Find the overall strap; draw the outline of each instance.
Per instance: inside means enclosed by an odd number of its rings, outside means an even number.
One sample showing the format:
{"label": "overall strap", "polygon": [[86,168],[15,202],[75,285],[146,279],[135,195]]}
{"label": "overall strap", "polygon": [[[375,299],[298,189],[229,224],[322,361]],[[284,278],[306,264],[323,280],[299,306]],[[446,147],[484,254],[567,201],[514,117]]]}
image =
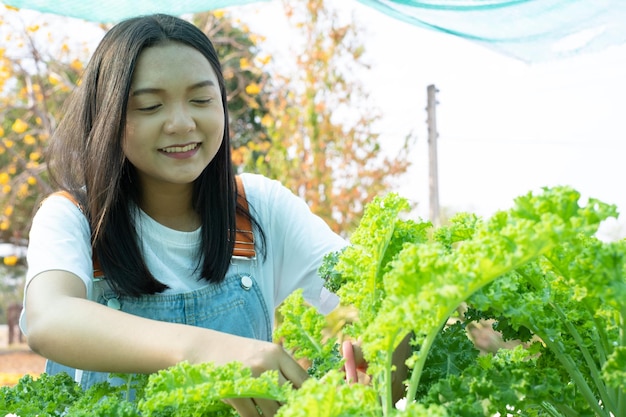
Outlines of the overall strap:
{"label": "overall strap", "polygon": [[[235,244],[232,256],[250,258],[255,258],[256,256],[254,241],[254,235],[251,223],[250,217],[243,214],[238,211],[236,213],[236,229]],[[243,182],[240,176],[235,176],[237,187],[237,202],[244,208],[245,214],[249,214],[249,209],[244,187]]]}
{"label": "overall strap", "polygon": [[[256,253],[254,243],[254,235],[250,218],[237,210],[236,217],[236,230],[235,243],[233,251],[233,257],[246,258],[255,259]],[[249,213],[248,203],[246,198],[244,186],[240,176],[236,176],[237,192],[237,202],[244,208],[246,213]],[[65,190],[61,190],[50,194],[64,197],[72,201],[83,214],[85,214],[82,206],[76,198],[72,194]],[[104,273],[100,268],[98,260],[94,257],[93,261],[94,275],[95,278],[103,277]]]}

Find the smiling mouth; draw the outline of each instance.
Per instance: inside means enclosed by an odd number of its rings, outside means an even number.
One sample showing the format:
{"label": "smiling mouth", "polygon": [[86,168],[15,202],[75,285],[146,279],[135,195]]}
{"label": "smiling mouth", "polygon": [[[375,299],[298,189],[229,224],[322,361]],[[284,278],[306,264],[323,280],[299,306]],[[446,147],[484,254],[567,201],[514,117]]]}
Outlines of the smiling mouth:
{"label": "smiling mouth", "polygon": [[190,144],[183,146],[174,146],[158,149],[161,151],[167,153],[181,153],[188,152],[197,148],[200,145],[197,143],[192,143],[194,144]]}

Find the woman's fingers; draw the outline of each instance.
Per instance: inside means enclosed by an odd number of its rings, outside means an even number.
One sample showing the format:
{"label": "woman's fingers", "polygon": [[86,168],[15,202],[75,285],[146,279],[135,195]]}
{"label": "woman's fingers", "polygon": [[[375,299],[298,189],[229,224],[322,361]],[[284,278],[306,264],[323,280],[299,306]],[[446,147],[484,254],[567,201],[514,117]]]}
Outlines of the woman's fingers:
{"label": "woman's fingers", "polygon": [[280,406],[278,402],[270,400],[264,399],[255,399],[256,407],[257,411],[257,415],[270,416],[274,416]]}
{"label": "woman's fingers", "polygon": [[344,369],[346,376],[346,382],[351,383],[357,382],[364,383],[369,383],[369,377],[366,375],[367,367],[359,342],[355,343],[351,341],[344,341],[341,346],[341,352],[344,359]]}
{"label": "woman's fingers", "polygon": [[346,375],[346,379],[348,383],[353,383],[358,381],[357,365],[354,352],[354,348],[351,341],[344,341],[342,344],[342,355],[345,361],[344,366]]}
{"label": "woman's fingers", "polygon": [[223,400],[228,404],[234,408],[241,417],[257,417],[260,415],[253,400],[249,398],[240,398],[236,399]]}
{"label": "woman's fingers", "polygon": [[281,360],[279,376],[279,381],[281,384],[285,382],[281,380],[284,379],[290,381],[295,388],[300,388],[304,382],[309,376],[305,369],[297,362],[285,351],[285,356]]}
{"label": "woman's fingers", "polygon": [[234,399],[225,400],[225,402],[234,408],[241,417],[252,417],[265,416],[272,417],[276,414],[280,404],[275,401],[264,399],[242,398]]}
{"label": "woman's fingers", "polygon": [[[288,382],[295,388],[300,388],[304,382],[309,376],[305,369],[296,361],[279,345],[264,342],[258,345],[261,349],[254,349],[254,352],[249,355],[250,359],[246,362],[251,367],[253,375],[258,376],[264,372],[273,369],[278,370],[278,381],[281,386]],[[279,402],[267,399],[251,398],[239,398],[225,401],[230,405],[243,417],[269,416],[274,416],[281,405]]]}

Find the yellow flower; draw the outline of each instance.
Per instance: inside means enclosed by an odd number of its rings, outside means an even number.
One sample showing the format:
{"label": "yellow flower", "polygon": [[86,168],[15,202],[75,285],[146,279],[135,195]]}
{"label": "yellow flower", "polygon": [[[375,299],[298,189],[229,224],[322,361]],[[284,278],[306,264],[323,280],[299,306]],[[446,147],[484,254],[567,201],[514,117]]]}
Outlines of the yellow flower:
{"label": "yellow flower", "polygon": [[213,13],[214,16],[219,19],[225,16],[226,12],[223,10],[215,10]]}
{"label": "yellow flower", "polygon": [[241,149],[242,148],[232,149],[231,156],[232,162],[236,165],[241,165],[244,161],[244,154]]}
{"label": "yellow flower", "polygon": [[[17,256],[13,255],[9,255],[11,256],[6,256],[4,259],[4,264],[8,266],[12,266],[16,265],[18,260]],[[0,224],[0,229],[2,226],[2,224]],[[7,229],[2,229],[5,230]]]}
{"label": "yellow flower", "polygon": [[[259,42],[265,40],[265,37],[257,34],[251,34],[249,35],[249,39],[253,44],[254,45],[258,45]],[[246,25],[244,32],[248,33],[249,31],[249,30]]]}
{"label": "yellow flower", "polygon": [[41,153],[39,152],[31,152],[29,156],[29,159],[32,161],[38,161],[41,157]]}
{"label": "yellow flower", "polygon": [[262,126],[266,127],[271,126],[271,125],[273,121],[272,117],[268,114],[265,114],[261,120],[261,122]]}
{"label": "yellow flower", "polygon": [[4,214],[8,217],[12,215],[14,209],[13,206],[9,205],[10,206],[5,207],[4,212]]}
{"label": "yellow flower", "polygon": [[29,187],[27,183],[21,183],[19,187],[17,192],[17,196],[20,198],[24,198],[28,196]]}
{"label": "yellow flower", "polygon": [[33,33],[38,31],[40,28],[40,26],[36,24],[34,25],[28,26],[26,30],[29,32]]}
{"label": "yellow flower", "polygon": [[245,58],[241,58],[239,64],[241,69],[243,70],[247,69],[251,67],[251,65],[248,59],[244,57]]}
{"label": "yellow flower", "polygon": [[4,194],[8,194],[10,193],[12,188],[11,185],[7,184],[2,187],[2,191]]}
{"label": "yellow flower", "polygon": [[4,172],[0,173],[0,183],[1,185],[8,184],[10,177],[8,173]]}
{"label": "yellow flower", "polygon": [[37,179],[34,177],[33,176],[29,176],[27,180],[27,183],[32,186],[33,185],[37,184]]}
{"label": "yellow flower", "polygon": [[70,66],[73,70],[78,72],[82,70],[83,69],[83,65],[81,61],[77,59],[74,59],[70,65]]}
{"label": "yellow flower", "polygon": [[0,137],[4,136],[5,132],[4,128],[1,125],[0,127]]}
{"label": "yellow flower", "polygon": [[12,126],[12,130],[16,133],[20,134],[25,132],[28,128],[28,124],[19,118],[17,119],[16,119]]}
{"label": "yellow flower", "polygon": [[49,74],[48,79],[51,85],[55,86],[59,84],[61,80],[60,79],[57,74]]}
{"label": "yellow flower", "polygon": [[271,146],[271,142],[268,141],[264,141],[259,144],[259,150],[263,152],[265,152],[269,150]]}
{"label": "yellow flower", "polygon": [[36,143],[36,138],[32,135],[28,134],[26,135],[25,135],[23,140],[25,144],[30,145],[32,145]]}
{"label": "yellow flower", "polygon": [[271,55],[266,55],[266,56],[261,58],[257,58],[259,62],[263,65],[266,65],[271,61],[272,57]]}
{"label": "yellow flower", "polygon": [[260,93],[261,89],[259,85],[256,83],[252,83],[248,85],[247,85],[245,90],[247,94],[251,95],[255,95]]}
{"label": "yellow flower", "polygon": [[5,139],[3,142],[4,142],[4,146],[7,148],[11,148],[14,144],[14,142],[13,141],[9,139]]}

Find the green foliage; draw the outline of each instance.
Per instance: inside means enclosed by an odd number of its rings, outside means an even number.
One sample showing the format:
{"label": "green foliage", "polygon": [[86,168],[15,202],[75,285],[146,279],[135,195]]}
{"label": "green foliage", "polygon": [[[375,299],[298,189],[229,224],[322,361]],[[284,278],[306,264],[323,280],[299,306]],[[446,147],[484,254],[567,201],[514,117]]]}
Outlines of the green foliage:
{"label": "green foliage", "polygon": [[[486,222],[473,215],[461,214],[452,219],[450,225],[436,229],[429,239],[422,224],[409,225],[397,217],[403,206],[400,198],[392,194],[370,204],[347,249],[328,258],[323,270],[344,302],[359,308],[359,321],[343,330],[363,340],[363,348],[372,382],[381,400],[383,415],[392,415],[391,388],[392,354],[406,334],[413,333],[414,352],[407,362],[412,371],[407,386],[407,398],[415,398],[421,403],[445,406],[451,415],[486,415],[514,413],[521,415],[623,415],[625,406],[624,369],[625,260],[626,242],[604,243],[593,237],[600,222],[617,214],[614,207],[591,199],[585,207],[579,205],[580,194],[566,187],[559,187],[517,198],[514,209],[497,213]],[[480,357],[459,323],[449,327],[446,322],[464,302],[469,308],[465,323],[487,318],[496,319],[494,326],[505,338],[534,343]],[[413,231],[402,244],[392,244],[396,226]]]}
{"label": "green foliage", "polygon": [[0,387],[0,415],[12,413],[22,417],[49,416],[62,416],[64,411],[82,396],[82,391],[72,378],[65,374],[54,376],[43,374],[37,379],[25,374],[15,387]]}
{"label": "green foliage", "polygon": [[420,398],[428,392],[431,386],[443,379],[462,374],[471,365],[475,362],[480,352],[466,335],[466,323],[459,321],[444,328],[442,332],[437,336],[429,353],[426,362],[416,394],[416,398]]}
{"label": "green foliage", "polygon": [[257,378],[253,378],[250,368],[244,368],[240,363],[234,362],[218,367],[211,363],[205,363],[191,366],[188,362],[184,362],[151,376],[145,391],[145,397],[139,400],[139,408],[144,416],[158,416],[165,415],[173,417],[218,416],[224,416],[235,415],[232,408],[222,400],[248,397],[270,399],[281,402],[285,401],[291,388],[289,384],[279,385],[277,371],[267,371]]}
{"label": "green foliage", "polygon": [[323,332],[327,325],[325,317],[321,315],[313,308],[305,304],[301,288],[287,298],[280,309],[284,321],[275,331],[274,338],[282,341],[284,348],[292,350],[295,358],[312,358],[312,364],[308,371],[310,375],[319,378],[332,370],[337,369],[341,361],[336,337],[324,338]]}
{"label": "green foliage", "polygon": [[[347,249],[328,256],[321,270],[346,305],[358,307],[358,320],[346,323],[342,331],[361,340],[371,384],[346,383],[337,351],[337,335],[328,333],[326,318],[304,303],[301,292],[292,293],[281,309],[283,320],[275,335],[286,347],[312,363],[311,376],[298,391],[279,384],[274,371],[253,379],[250,371],[235,363],[220,367],[184,363],[150,376],[147,385],[130,384],[104,395],[99,387],[83,395],[71,380],[60,378],[54,383],[45,375],[37,382],[26,376],[15,389],[3,388],[0,411],[34,415],[51,415],[66,408],[70,416],[88,409],[95,415],[160,416],[164,415],[209,416],[235,415],[222,399],[245,397],[270,398],[283,403],[277,416],[476,416],[508,415],[531,416],[626,416],[626,241],[602,242],[594,237],[600,222],[616,214],[615,207],[592,200],[581,207],[579,193],[566,187],[557,187],[517,198],[515,206],[485,221],[468,213],[454,217],[449,225],[433,231],[431,224],[400,219],[407,202],[394,194],[373,200]],[[479,354],[467,331],[472,321],[492,320],[505,339],[516,340],[515,347]],[[404,386],[407,402],[404,408],[392,404],[392,383],[397,363],[392,360],[397,347],[409,333],[412,337],[412,352],[406,362],[410,375]],[[132,389],[138,394],[134,402],[125,393]],[[465,315],[456,314],[462,304]]]}
{"label": "green foliage", "polygon": [[368,417],[375,417],[380,415],[380,406],[377,400],[376,393],[372,387],[361,384],[349,385],[345,382],[343,374],[335,370],[329,372],[320,379],[312,378],[306,381],[300,389],[291,393],[286,405],[280,408],[277,417],[347,417],[351,416]]}

